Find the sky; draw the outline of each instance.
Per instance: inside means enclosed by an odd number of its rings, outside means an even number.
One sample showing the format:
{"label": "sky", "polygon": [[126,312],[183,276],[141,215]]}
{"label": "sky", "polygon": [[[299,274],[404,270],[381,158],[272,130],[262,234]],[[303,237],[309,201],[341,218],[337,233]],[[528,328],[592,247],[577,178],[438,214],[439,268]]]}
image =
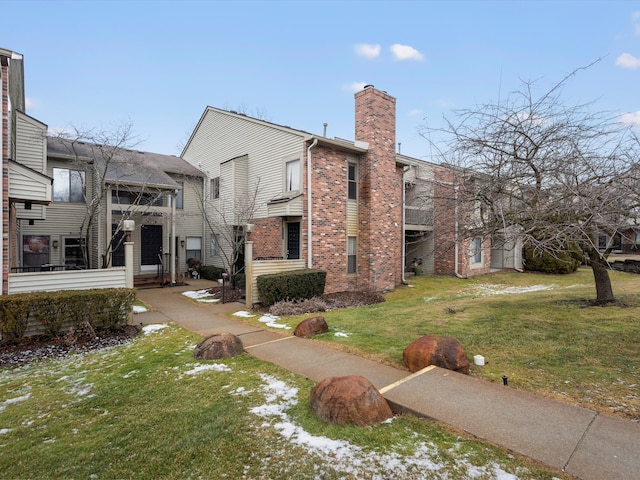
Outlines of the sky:
{"label": "sky", "polygon": [[106,1],[0,0],[0,47],[24,54],[27,113],[48,125],[51,133],[74,128],[109,132],[126,123],[132,123],[141,150],[178,156],[207,106],[237,111],[321,136],[326,129],[326,136],[354,140],[354,93],[369,83],[397,98],[397,140],[401,154],[434,161],[432,147],[420,130],[441,126],[444,118],[456,118],[454,112],[503,99],[532,81],[536,92],[543,93],[576,69],[592,65],[571,78],[562,90],[562,100],[568,105],[591,102],[594,110],[612,112],[640,130],[640,0],[434,1],[333,0],[245,1],[202,0],[198,1],[116,0]]}

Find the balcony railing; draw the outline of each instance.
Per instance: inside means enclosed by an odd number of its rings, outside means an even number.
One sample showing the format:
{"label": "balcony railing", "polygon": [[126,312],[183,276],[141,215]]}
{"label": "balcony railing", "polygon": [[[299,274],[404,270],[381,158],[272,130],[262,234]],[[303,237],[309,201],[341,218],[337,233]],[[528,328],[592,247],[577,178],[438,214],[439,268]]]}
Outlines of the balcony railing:
{"label": "balcony railing", "polygon": [[419,207],[405,206],[405,224],[410,225],[433,226],[433,210]]}

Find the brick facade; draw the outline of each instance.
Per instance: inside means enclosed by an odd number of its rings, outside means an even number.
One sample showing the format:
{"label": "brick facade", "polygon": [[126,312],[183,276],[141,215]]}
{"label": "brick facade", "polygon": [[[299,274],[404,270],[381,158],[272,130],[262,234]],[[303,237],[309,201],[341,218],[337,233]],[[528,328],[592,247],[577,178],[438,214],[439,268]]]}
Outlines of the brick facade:
{"label": "brick facade", "polygon": [[359,210],[358,266],[360,274],[366,279],[370,288],[374,290],[390,290],[402,282],[402,252],[403,236],[402,215],[403,175],[402,168],[396,164],[396,125],[395,98],[372,87],[367,87],[355,95],[355,140],[369,143],[368,153],[361,158],[359,168],[360,189]]}

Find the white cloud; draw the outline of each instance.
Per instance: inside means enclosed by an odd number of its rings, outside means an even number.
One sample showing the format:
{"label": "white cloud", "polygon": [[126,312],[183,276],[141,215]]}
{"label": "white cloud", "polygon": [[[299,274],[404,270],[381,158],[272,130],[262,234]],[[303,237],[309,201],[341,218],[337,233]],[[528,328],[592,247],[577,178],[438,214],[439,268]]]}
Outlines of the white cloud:
{"label": "white cloud", "polygon": [[377,58],[380,54],[381,50],[381,46],[378,44],[358,44],[354,47],[357,55],[368,59],[372,59]]}
{"label": "white cloud", "polygon": [[635,57],[628,53],[622,53],[616,60],[616,65],[622,68],[629,69],[635,69],[640,68],[640,58]]}
{"label": "white cloud", "polygon": [[417,116],[422,115],[423,111],[420,109],[413,109],[409,111],[408,115],[411,116]]}
{"label": "white cloud", "polygon": [[25,99],[25,110],[27,110],[27,111],[36,106],[36,102],[31,98],[27,97]]}
{"label": "white cloud", "polygon": [[364,82],[354,82],[351,84],[343,85],[343,90],[344,90],[351,93],[355,93],[363,89],[368,83]]}
{"label": "white cloud", "polygon": [[410,46],[403,45],[397,44],[393,44],[390,48],[395,60],[401,61],[406,60],[411,60],[422,61],[424,58],[422,54],[417,50]]}
{"label": "white cloud", "polygon": [[635,112],[625,113],[620,116],[620,121],[624,124],[630,126],[634,128],[640,128],[640,110]]}

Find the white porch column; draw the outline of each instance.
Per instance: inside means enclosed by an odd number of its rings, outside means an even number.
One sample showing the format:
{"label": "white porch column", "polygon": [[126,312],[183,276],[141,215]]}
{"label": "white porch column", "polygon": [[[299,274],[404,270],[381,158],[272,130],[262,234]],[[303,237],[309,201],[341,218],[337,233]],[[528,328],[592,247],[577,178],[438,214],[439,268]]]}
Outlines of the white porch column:
{"label": "white porch column", "polygon": [[135,227],[135,222],[132,220],[123,220],[123,229],[126,235],[124,244],[125,250],[125,269],[126,275],[125,275],[127,288],[134,288],[133,270],[134,272],[133,248],[134,242],[131,241],[131,233]]}
{"label": "white porch column", "polygon": [[253,241],[245,241],[245,291],[246,289],[245,298],[245,304],[248,309],[251,309],[253,305]]}
{"label": "white porch column", "polygon": [[170,256],[170,284],[175,286],[176,280],[176,226],[175,228],[176,221],[176,202],[178,190],[173,192],[171,199],[171,225]]}

